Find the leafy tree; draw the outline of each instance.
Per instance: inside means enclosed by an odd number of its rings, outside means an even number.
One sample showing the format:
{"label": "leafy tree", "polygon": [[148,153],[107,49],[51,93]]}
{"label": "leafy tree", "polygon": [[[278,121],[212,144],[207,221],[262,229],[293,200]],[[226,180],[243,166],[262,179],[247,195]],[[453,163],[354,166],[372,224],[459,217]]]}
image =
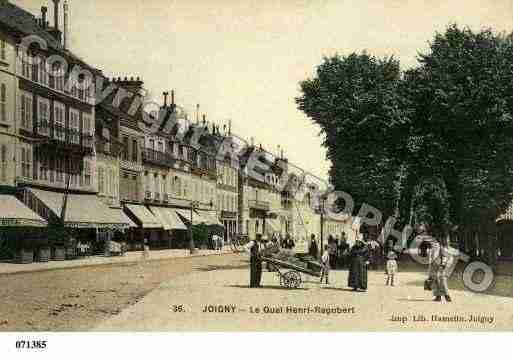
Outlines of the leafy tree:
{"label": "leafy tree", "polygon": [[438,228],[448,228],[456,224],[461,232],[478,231],[489,247],[489,254],[494,253],[493,238],[495,220],[507,207],[513,198],[513,62],[513,43],[511,35],[498,34],[488,29],[477,32],[451,25],[442,33],[437,33],[427,52],[419,55],[419,65],[402,73],[398,62],[392,58],[378,59],[365,53],[325,58],[317,70],[316,77],[300,82],[301,96],[296,99],[299,109],[305,112],[311,120],[320,126],[328,156],[332,163],[330,175],[335,187],[351,194],[357,205],[366,202],[380,209],[386,216],[398,212],[403,223],[409,219],[412,208],[414,218],[430,218]]}
{"label": "leafy tree", "polygon": [[349,192],[355,201],[356,209],[364,202],[379,208],[386,215],[393,214],[397,203],[397,188],[404,160],[406,137],[402,135],[404,125],[408,122],[403,109],[404,97],[399,96],[400,74],[399,62],[393,58],[378,59],[365,53],[359,54],[354,53],[344,57],[338,55],[324,59],[323,63],[319,66],[315,77],[300,83],[302,95],[296,99],[299,108],[321,127],[328,158],[333,164],[330,171],[331,180],[337,189]]}

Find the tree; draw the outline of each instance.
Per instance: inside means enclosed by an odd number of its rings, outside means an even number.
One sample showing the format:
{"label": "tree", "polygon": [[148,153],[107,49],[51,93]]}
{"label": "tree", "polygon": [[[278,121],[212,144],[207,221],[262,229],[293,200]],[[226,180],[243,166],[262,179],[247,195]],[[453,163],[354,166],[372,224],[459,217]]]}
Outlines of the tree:
{"label": "tree", "polygon": [[493,238],[495,218],[508,207],[513,198],[513,105],[513,44],[511,35],[497,34],[490,30],[475,32],[452,25],[443,33],[436,34],[427,52],[419,55],[419,65],[402,73],[397,61],[392,58],[378,59],[365,53],[324,59],[314,78],[301,82],[301,96],[296,99],[299,109],[305,112],[311,120],[320,126],[328,156],[332,163],[330,171],[331,179],[336,188],[350,193],[357,204],[366,202],[380,209],[387,216],[397,212],[404,224],[412,207],[416,218],[429,217],[437,227],[445,230],[457,224],[461,231],[478,231],[487,242],[489,255],[494,253]]}
{"label": "tree", "polygon": [[408,120],[404,112],[404,97],[399,96],[400,74],[399,62],[393,58],[378,59],[365,53],[359,54],[354,53],[345,57],[337,55],[325,59],[318,68],[316,77],[300,82],[302,95],[296,99],[299,109],[305,112],[313,121],[319,125],[324,136],[324,145],[327,149],[327,156],[333,165],[330,170],[331,181],[337,189],[350,193],[354,200],[357,209],[364,201],[378,208],[386,215],[394,214],[397,202],[397,187],[402,171],[406,141],[402,133]]}

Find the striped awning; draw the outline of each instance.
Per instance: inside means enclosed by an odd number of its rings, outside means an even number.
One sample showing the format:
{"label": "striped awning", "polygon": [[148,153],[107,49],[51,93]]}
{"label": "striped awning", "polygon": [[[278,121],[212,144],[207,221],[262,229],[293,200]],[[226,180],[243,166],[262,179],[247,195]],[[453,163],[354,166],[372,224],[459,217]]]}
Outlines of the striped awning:
{"label": "striped awning", "polygon": [[217,217],[216,213],[215,212],[203,211],[198,211],[198,214],[206,220],[205,224],[206,223],[208,225],[212,225],[224,227]]}
{"label": "striped awning", "polygon": [[153,214],[149,209],[142,205],[127,204],[125,205],[126,209],[132,213],[137,219],[141,223],[141,227],[150,229],[153,228],[162,228],[162,224],[160,222]]}
{"label": "striped awning", "polygon": [[[68,199],[66,212],[66,216],[64,220],[65,226],[76,228],[102,228],[123,229],[128,227],[128,223],[123,220],[120,215],[114,215],[111,209],[105,204],[94,194],[68,194]],[[58,217],[60,217],[64,198],[64,193],[31,188],[28,191],[34,195],[39,200],[51,211]]]}
{"label": "striped awning", "polygon": [[22,202],[12,195],[0,195],[0,227],[43,227],[47,226],[47,221],[45,220],[22,203]]}
{"label": "striped awning", "polygon": [[[190,222],[191,218],[191,213],[190,209],[175,209],[176,213],[183,219],[188,222]],[[202,223],[207,224],[208,224],[208,220],[203,217],[195,211],[192,211],[192,215],[193,225]]]}
{"label": "striped awning", "polygon": [[160,222],[164,230],[186,230],[187,228],[183,222],[172,208],[160,207],[151,206],[150,209],[151,211]]}

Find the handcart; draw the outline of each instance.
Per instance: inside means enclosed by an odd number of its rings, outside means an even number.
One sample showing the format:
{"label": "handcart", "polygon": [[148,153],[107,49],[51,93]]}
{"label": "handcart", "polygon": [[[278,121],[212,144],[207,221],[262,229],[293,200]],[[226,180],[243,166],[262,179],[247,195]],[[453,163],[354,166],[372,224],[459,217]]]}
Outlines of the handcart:
{"label": "handcart", "polygon": [[[321,276],[320,266],[317,262],[298,257],[289,257],[288,259],[281,259],[271,256],[261,256],[261,260],[267,262],[269,268],[279,276],[281,286],[287,288],[299,288],[302,283],[301,273],[317,277]],[[294,262],[290,261],[293,258]]]}

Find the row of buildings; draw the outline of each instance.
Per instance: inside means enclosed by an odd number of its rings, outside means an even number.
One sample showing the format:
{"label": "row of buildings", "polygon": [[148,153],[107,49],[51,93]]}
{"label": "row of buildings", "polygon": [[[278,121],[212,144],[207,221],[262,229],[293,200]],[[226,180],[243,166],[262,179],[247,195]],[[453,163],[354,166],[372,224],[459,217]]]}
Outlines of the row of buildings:
{"label": "row of buildings", "polygon": [[[298,200],[283,181],[289,165],[284,155],[270,155],[263,148],[252,143],[234,157],[230,154],[219,158],[219,147],[235,141],[230,126],[219,126],[196,113],[196,119],[180,118],[184,126],[177,126],[178,112],[173,93],[165,93],[160,110],[147,113],[140,104],[145,100],[144,82],[139,77],[107,78],[102,71],[88,64],[68,49],[66,26],[61,30],[59,14],[62,8],[65,25],[67,17],[67,3],[53,0],[53,27],[49,22],[45,5],[37,17],[6,0],[0,0],[0,199],[0,224],[3,243],[15,241],[21,244],[29,232],[38,237],[38,231],[20,231],[15,228],[44,228],[60,219],[64,210],[64,226],[71,228],[77,241],[92,243],[97,249],[116,232],[122,232],[130,248],[138,249],[144,237],[149,239],[150,247],[159,248],[184,247],[188,239],[188,226],[201,223],[221,229],[228,240],[238,234],[256,235],[290,234],[300,241],[320,232],[320,209],[318,203],[312,200],[308,188],[315,189],[314,184],[300,183],[307,194]],[[324,223],[324,235],[339,235],[344,231],[353,238],[348,222],[326,217]],[[251,158],[265,157],[270,166],[257,175],[247,169]],[[44,40],[45,46],[23,46],[29,36]],[[199,130],[204,134],[196,141],[193,134]],[[107,94],[100,102],[98,91]],[[73,72],[77,67],[83,70],[79,75]],[[70,193],[64,206],[64,192]]]}

